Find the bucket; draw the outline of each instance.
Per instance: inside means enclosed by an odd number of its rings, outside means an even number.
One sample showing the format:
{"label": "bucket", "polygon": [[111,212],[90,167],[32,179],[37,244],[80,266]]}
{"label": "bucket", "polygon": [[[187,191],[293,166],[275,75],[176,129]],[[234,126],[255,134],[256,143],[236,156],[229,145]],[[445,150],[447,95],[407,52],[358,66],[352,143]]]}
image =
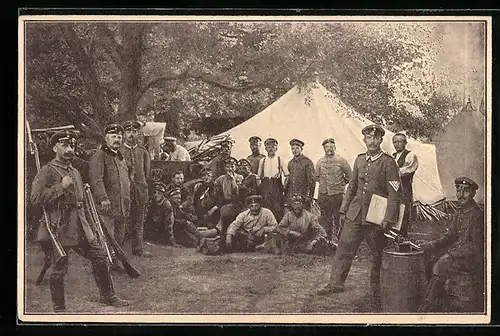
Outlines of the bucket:
{"label": "bucket", "polygon": [[448,281],[448,290],[449,310],[452,312],[484,312],[484,303],[483,286],[482,282],[477,275],[472,273],[461,272],[450,274]]}
{"label": "bucket", "polygon": [[383,312],[392,312],[396,313],[403,312],[417,312],[420,304],[425,294],[425,287],[426,285],[424,251],[409,250],[408,252],[402,252],[398,251],[394,248],[388,248],[383,251],[380,279],[381,283],[381,304]]}

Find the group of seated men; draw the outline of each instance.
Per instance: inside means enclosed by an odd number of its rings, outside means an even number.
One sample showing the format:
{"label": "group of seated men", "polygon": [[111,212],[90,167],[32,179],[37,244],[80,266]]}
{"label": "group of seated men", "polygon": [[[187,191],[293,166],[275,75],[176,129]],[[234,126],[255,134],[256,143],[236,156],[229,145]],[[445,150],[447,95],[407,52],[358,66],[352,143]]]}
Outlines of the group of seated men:
{"label": "group of seated men", "polygon": [[184,177],[181,171],[175,172],[169,185],[162,182],[155,183],[153,194],[148,208],[145,226],[147,239],[177,247],[183,246],[190,247],[199,246],[208,238],[220,238],[220,252],[263,250],[275,253],[281,251],[313,253],[320,253],[326,249],[326,230],[319,224],[317,216],[305,209],[307,199],[303,195],[295,194],[291,197],[289,208],[279,223],[271,210],[262,206],[262,197],[259,193],[258,177],[250,171],[251,165],[248,159],[235,160],[232,156],[224,160],[224,174],[215,179],[213,170],[209,167],[203,168],[203,180],[194,186],[192,195],[183,185]]}

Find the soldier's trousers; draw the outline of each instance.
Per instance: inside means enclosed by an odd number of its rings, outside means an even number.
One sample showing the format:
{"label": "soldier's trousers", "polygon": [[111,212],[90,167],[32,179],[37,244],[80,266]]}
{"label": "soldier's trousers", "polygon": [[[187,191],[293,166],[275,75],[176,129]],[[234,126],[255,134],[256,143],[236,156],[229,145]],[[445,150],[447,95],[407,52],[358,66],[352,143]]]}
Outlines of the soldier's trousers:
{"label": "soldier's trousers", "polygon": [[262,196],[262,203],[263,207],[268,208],[272,212],[276,219],[278,223],[280,222],[283,217],[284,205],[283,187],[282,184],[281,179],[275,178],[263,178],[259,187],[260,192]]}
{"label": "soldier's trousers", "polygon": [[343,199],[343,194],[330,195],[321,193],[319,193],[318,198],[318,204],[320,208],[321,214],[319,220],[320,223],[326,231],[328,240],[332,240],[333,236],[337,233],[339,226],[340,213],[339,212]]}
{"label": "soldier's trousers", "polygon": [[123,246],[125,238],[126,226],[126,219],[123,217],[116,217],[105,215],[100,215],[103,220],[107,228],[110,233],[121,246]]}
{"label": "soldier's trousers", "polygon": [[131,200],[131,208],[130,215],[127,220],[130,233],[131,242],[132,246],[132,253],[136,255],[142,254],[143,250],[144,228],[145,215],[147,200],[137,196],[138,195],[134,195]]}
{"label": "soldier's trousers", "polygon": [[360,215],[353,221],[347,219],[342,232],[334,258],[331,271],[330,284],[335,287],[343,287],[351,267],[353,259],[355,257],[360,245],[364,239],[368,246],[371,252],[370,288],[371,294],[377,297],[380,295],[380,272],[382,257],[382,252],[386,245],[386,240],[383,232],[379,226],[375,225],[363,225],[361,222],[361,216]]}
{"label": "soldier's trousers", "polygon": [[[78,245],[68,246],[63,246],[66,253],[73,249],[76,252],[91,262],[93,274],[102,300],[107,300],[115,296],[111,275],[110,276],[109,264],[105,250],[94,240],[92,243],[84,242]],[[60,311],[65,309],[64,280],[68,270],[68,258],[66,257],[54,264],[49,279],[51,295],[55,311]]]}

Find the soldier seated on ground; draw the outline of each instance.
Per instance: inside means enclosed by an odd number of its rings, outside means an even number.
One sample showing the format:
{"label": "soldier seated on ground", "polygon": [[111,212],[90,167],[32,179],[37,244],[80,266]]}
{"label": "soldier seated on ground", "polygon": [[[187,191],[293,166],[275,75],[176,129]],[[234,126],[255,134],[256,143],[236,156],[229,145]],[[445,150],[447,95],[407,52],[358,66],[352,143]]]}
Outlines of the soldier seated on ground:
{"label": "soldier seated on ground", "polygon": [[145,225],[145,238],[150,241],[175,247],[182,247],[181,245],[177,244],[173,233],[174,217],[172,205],[165,197],[166,187],[164,183],[158,182],[154,184],[154,192],[147,206]]}
{"label": "soldier seated on ground", "polygon": [[248,209],[239,214],[233,222],[228,227],[225,237],[225,246],[224,251],[229,252],[239,251],[242,252],[249,252],[254,251],[256,246],[263,243],[266,235],[276,231],[277,225],[276,219],[270,210],[262,207],[262,197],[259,195],[252,195],[247,198]]}
{"label": "soldier seated on ground", "polygon": [[180,188],[175,188],[168,191],[169,200],[173,208],[174,222],[173,230],[175,239],[176,242],[186,247],[194,247],[201,243],[203,238],[208,237],[215,237],[218,231],[214,229],[199,231],[196,225],[198,221],[197,217],[185,211],[184,210],[181,205],[181,192]]}
{"label": "soldier seated on ground", "polygon": [[464,274],[468,274],[475,279],[473,287],[478,288],[470,288],[477,299],[469,302],[467,307],[449,307],[463,312],[483,311],[484,287],[484,213],[474,200],[478,184],[465,176],[455,180],[457,198],[460,204],[459,210],[453,217],[450,230],[442,237],[430,242],[419,243],[427,254],[441,248],[445,251],[433,265],[432,274],[423,303],[419,308],[419,312],[429,312],[443,309],[442,304],[446,302],[445,282],[453,276]]}
{"label": "soldier seated on ground", "polygon": [[194,212],[199,219],[199,225],[211,228],[217,224],[219,220],[220,212],[216,202],[215,188],[213,178],[213,173],[211,169],[207,167],[202,170],[203,180],[194,186],[193,199]]}
{"label": "soldier seated on ground", "polygon": [[179,170],[180,171],[175,171],[171,176],[171,180],[169,184],[165,184],[168,191],[173,189],[175,188],[179,188],[181,192],[181,207],[186,211],[191,212],[191,203],[192,201],[190,197],[190,192],[188,188],[184,186],[184,182],[185,180],[183,171]]}
{"label": "soldier seated on ground", "polygon": [[326,230],[319,224],[317,216],[304,209],[305,199],[302,195],[294,194],[291,198],[291,211],[286,212],[283,218],[279,224],[277,232],[272,235],[276,242],[277,247],[281,252],[290,253],[307,253],[322,254],[326,253],[328,246],[326,238]]}

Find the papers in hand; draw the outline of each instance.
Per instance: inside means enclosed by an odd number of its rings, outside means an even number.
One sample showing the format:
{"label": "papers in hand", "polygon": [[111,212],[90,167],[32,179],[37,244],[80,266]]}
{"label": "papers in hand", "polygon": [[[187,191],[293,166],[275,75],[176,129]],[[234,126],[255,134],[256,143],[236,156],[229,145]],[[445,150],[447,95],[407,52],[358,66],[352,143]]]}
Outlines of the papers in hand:
{"label": "papers in hand", "polygon": [[[374,224],[381,225],[385,217],[387,206],[387,198],[374,194],[373,194],[371,199],[366,218],[366,221]],[[397,223],[392,226],[393,229],[400,230],[404,214],[405,206],[404,204],[401,204],[398,218]]]}

